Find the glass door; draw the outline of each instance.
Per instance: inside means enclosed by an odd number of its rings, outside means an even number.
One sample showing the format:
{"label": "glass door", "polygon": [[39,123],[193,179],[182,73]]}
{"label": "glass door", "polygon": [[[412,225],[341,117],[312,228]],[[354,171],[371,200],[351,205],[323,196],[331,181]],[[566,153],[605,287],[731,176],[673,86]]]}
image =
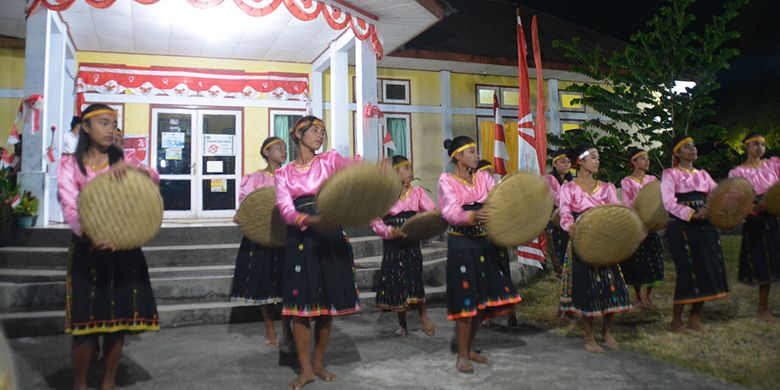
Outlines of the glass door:
{"label": "glass door", "polygon": [[229,217],[234,214],[237,204],[237,188],[240,178],[241,157],[238,152],[241,148],[241,130],[242,117],[240,111],[154,108],[152,112],[152,160],[160,174],[160,189],[164,204],[164,218],[194,218]]}

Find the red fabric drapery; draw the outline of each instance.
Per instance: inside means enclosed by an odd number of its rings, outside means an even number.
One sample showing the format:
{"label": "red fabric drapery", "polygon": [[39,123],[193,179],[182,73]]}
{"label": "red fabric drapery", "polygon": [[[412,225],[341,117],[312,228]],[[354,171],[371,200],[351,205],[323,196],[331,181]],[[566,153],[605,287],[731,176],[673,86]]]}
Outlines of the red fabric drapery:
{"label": "red fabric drapery", "polygon": [[236,72],[192,69],[186,68],[161,68],[114,65],[81,64],[77,75],[76,88],[80,108],[84,93],[121,94],[127,93],[151,96],[162,95],[182,97],[198,97],[252,99],[264,92],[272,99],[287,100],[306,100],[308,95],[308,74],[279,73]]}
{"label": "red fabric drapery", "polygon": [[[322,15],[331,28],[338,31],[350,28],[358,39],[370,42],[378,59],[382,60],[384,53],[381,35],[374,24],[348,10],[322,3],[315,0],[233,0],[236,6],[249,16],[258,17],[265,16],[277,10],[279,6],[283,4],[290,14],[302,21],[310,21]],[[77,0],[31,0],[27,6],[26,13],[27,18],[40,6],[55,11],[64,11],[71,7]],[[187,0],[192,6],[203,9],[219,5],[226,0]],[[82,0],[93,7],[103,9],[112,6],[117,0]],[[161,0],[132,0],[140,4],[149,5],[159,2]]]}

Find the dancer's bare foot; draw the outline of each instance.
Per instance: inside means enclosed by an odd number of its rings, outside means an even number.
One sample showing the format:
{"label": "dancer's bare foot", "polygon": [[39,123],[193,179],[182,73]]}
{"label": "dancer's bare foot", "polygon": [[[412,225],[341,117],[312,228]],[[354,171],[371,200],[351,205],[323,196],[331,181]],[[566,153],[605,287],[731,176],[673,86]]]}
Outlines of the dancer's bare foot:
{"label": "dancer's bare foot", "polygon": [[322,380],[326,382],[331,382],[335,381],[336,377],[337,376],[333,373],[328,371],[323,367],[319,368],[314,367],[314,372],[318,378],[319,377]]}
{"label": "dancer's bare foot", "polygon": [[486,329],[490,328],[491,327],[491,323],[490,320],[486,319],[481,322],[481,326]]}
{"label": "dancer's bare foot", "polygon": [[614,350],[618,350],[619,348],[619,344],[610,333],[607,333],[603,335],[605,346],[609,349]]}
{"label": "dancer's bare foot", "polygon": [[296,379],[288,384],[288,390],[299,390],[303,388],[303,386],[312,382],[316,379],[314,373],[305,373],[301,372]]}
{"label": "dancer's bare foot", "polygon": [[597,344],[595,340],[596,339],[591,339],[586,341],[584,345],[586,351],[593,353],[605,353],[604,349]]}
{"label": "dancer's bare foot", "polygon": [[703,329],[700,322],[699,318],[696,316],[692,316],[689,320],[687,325],[687,329],[695,331],[702,331]]}
{"label": "dancer's bare foot", "polygon": [[762,321],[772,323],[776,322],[776,321],[775,317],[767,310],[763,310],[765,311],[761,311],[757,312],[757,319],[761,320]]}
{"label": "dancer's bare foot", "polygon": [[482,364],[487,364],[488,362],[488,358],[473,351],[469,352],[469,360]]}
{"label": "dancer's bare foot", "polygon": [[275,336],[272,338],[266,338],[265,345],[272,348],[277,348],[279,345],[278,340]]}
{"label": "dancer's bare foot", "polygon": [[464,359],[458,358],[456,363],[456,367],[457,371],[458,371],[465,374],[473,374],[474,372],[474,367],[468,359]]}
{"label": "dancer's bare foot", "polygon": [[421,317],[422,327],[423,332],[428,336],[434,336],[435,334],[435,329],[436,331],[435,325],[430,318],[426,315]]}
{"label": "dancer's bare foot", "polygon": [[671,323],[670,327],[672,332],[677,333],[686,333],[685,331],[685,327],[683,322],[679,320],[673,320]]}
{"label": "dancer's bare foot", "polygon": [[507,323],[507,325],[511,327],[513,326],[517,326],[518,324],[518,322],[517,317],[515,312],[510,312],[508,316]]}
{"label": "dancer's bare foot", "polygon": [[401,327],[395,331],[394,334],[399,337],[407,337],[408,335],[408,330],[405,328]]}

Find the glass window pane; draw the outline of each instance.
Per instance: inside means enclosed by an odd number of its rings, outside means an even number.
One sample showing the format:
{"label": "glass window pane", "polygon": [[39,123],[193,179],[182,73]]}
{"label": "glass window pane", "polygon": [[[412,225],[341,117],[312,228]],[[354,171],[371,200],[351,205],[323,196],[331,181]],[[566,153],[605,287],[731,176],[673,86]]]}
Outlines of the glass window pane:
{"label": "glass window pane", "polygon": [[574,102],[575,99],[582,99],[582,93],[572,92],[568,92],[560,91],[559,96],[561,110],[572,111],[585,111],[584,106],[579,102]]}
{"label": "glass window pane", "polygon": [[183,210],[187,211],[191,210],[191,180],[173,180],[161,179],[159,186],[164,205],[164,210]]}
{"label": "glass window pane", "polygon": [[501,88],[502,98],[502,104],[501,102],[502,107],[515,107],[519,106],[519,90],[512,88]]}
{"label": "glass window pane", "polygon": [[273,135],[282,139],[288,145],[288,157],[287,162],[297,159],[297,146],[293,143],[289,143],[289,131],[295,122],[300,119],[303,115],[275,114],[273,116]]}
{"label": "glass window pane", "polygon": [[582,128],[582,121],[578,121],[566,120],[565,121],[561,121],[561,129],[564,133],[571,130],[580,129]]}
{"label": "glass window pane", "polygon": [[[232,114],[207,114],[203,116],[203,152],[201,173],[206,174],[234,174],[236,171],[235,140],[236,128],[236,116]],[[228,151],[228,145],[234,145]],[[214,154],[215,149],[217,155],[205,155],[208,154]],[[217,138],[209,136],[215,134]],[[214,149],[213,145],[220,145]],[[208,140],[212,140],[212,142],[205,142]],[[212,148],[210,153],[208,148]]]}
{"label": "glass window pane", "polygon": [[398,84],[385,84],[386,92],[385,94],[388,99],[397,100],[407,100],[406,85]]}
{"label": "glass window pane", "polygon": [[234,209],[236,208],[235,199],[235,179],[207,179],[202,180],[203,188],[203,210],[223,210]]}
{"label": "glass window pane", "polygon": [[191,161],[192,131],[191,115],[187,114],[159,113],[158,118],[157,155],[156,168],[160,174],[191,174]]}
{"label": "glass window pane", "polygon": [[408,153],[407,148],[408,131],[407,122],[407,118],[387,118],[387,130],[390,134],[396,148],[395,151],[388,148],[386,151],[386,156],[391,157],[397,155],[402,155],[408,158],[411,158]]}
{"label": "glass window pane", "polygon": [[478,106],[488,106],[493,107],[493,97],[495,92],[495,88],[490,88],[478,87]]}

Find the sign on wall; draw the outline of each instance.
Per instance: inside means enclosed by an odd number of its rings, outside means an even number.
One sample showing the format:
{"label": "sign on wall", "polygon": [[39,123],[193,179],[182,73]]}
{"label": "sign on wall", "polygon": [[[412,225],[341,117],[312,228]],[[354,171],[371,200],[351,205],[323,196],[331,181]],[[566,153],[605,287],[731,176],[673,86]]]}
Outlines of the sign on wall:
{"label": "sign on wall", "polygon": [[226,134],[203,134],[203,156],[235,156],[234,147],[234,135]]}

